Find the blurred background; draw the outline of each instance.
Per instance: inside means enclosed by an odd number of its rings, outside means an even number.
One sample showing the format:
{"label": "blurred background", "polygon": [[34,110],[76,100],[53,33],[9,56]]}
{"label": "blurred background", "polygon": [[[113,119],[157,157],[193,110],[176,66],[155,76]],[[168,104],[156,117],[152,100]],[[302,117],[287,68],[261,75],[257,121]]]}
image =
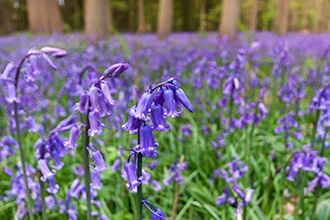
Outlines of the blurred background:
{"label": "blurred background", "polygon": [[292,32],[311,33],[330,32],[330,0],[0,0],[0,34],[5,35],[17,32],[28,31],[33,33],[72,32],[84,32],[97,38],[102,38],[115,32],[144,33],[156,33],[160,39],[164,39],[172,32],[218,31],[219,36],[225,34],[234,39],[236,31],[270,31],[281,34]]}

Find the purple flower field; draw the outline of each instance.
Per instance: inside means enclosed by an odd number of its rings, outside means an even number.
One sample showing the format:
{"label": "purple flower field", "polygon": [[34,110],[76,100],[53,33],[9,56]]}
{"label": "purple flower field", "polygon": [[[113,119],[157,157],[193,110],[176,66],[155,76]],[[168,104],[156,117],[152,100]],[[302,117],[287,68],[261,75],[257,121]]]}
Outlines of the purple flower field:
{"label": "purple flower field", "polygon": [[95,44],[88,44],[82,34],[29,36],[25,34],[0,38],[0,99],[2,104],[0,110],[0,219],[7,219],[155,219],[330,219],[330,165],[329,161],[330,101],[330,34],[312,34],[304,35],[297,33],[279,36],[266,32],[252,34],[241,34],[236,42],[216,38],[216,34],[177,33],[172,35],[165,41],[160,41],[153,35],[137,35],[129,34],[117,35]]}

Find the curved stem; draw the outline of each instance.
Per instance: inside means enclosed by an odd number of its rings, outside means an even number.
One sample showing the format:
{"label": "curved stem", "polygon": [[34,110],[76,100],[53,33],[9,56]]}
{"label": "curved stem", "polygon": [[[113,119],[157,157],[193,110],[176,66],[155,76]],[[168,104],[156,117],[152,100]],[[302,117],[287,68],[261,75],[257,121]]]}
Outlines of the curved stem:
{"label": "curved stem", "polygon": [[[14,117],[15,121],[16,129],[17,140],[19,148],[20,158],[23,174],[23,178],[25,187],[26,196],[26,200],[28,211],[29,218],[30,220],[34,220],[34,216],[32,211],[33,207],[33,200],[32,200],[30,192],[27,178],[26,165],[26,159],[24,153],[23,147],[22,146],[21,135],[19,119],[18,112],[18,106],[16,100],[14,103]],[[26,59],[32,55],[34,54],[32,53],[27,55],[21,60],[21,61],[16,71],[14,82],[15,92],[16,96],[18,96],[17,92],[18,88],[18,83],[19,79],[20,71]]]}
{"label": "curved stem", "polygon": [[91,211],[91,204],[90,185],[90,170],[89,165],[90,167],[89,160],[89,152],[88,147],[90,142],[90,138],[88,134],[88,130],[90,129],[89,117],[90,109],[90,102],[89,100],[88,107],[86,117],[85,139],[84,142],[84,180],[85,184],[86,194],[87,216],[87,220],[92,220]]}

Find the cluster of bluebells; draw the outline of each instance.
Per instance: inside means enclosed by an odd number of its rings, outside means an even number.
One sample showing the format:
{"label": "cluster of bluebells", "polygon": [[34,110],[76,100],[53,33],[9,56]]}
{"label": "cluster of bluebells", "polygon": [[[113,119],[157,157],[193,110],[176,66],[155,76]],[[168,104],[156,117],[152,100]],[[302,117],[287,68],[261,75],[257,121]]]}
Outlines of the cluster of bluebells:
{"label": "cluster of bluebells", "polygon": [[152,131],[162,131],[167,130],[171,127],[165,122],[165,117],[176,117],[180,115],[183,106],[193,113],[194,109],[189,100],[181,88],[179,88],[176,80],[170,79],[154,87],[150,86],[149,90],[142,94],[136,106],[130,107],[128,122],[123,125],[123,129],[128,131],[132,134],[137,134],[139,131],[139,143],[133,150],[137,153],[141,152],[144,157],[157,158],[157,151],[158,143],[156,143]]}
{"label": "cluster of bluebells", "polygon": [[290,112],[278,120],[278,127],[274,129],[275,134],[278,134],[283,133],[284,136],[285,146],[288,149],[293,149],[294,145],[293,144],[289,139],[289,137],[293,137],[294,139],[301,140],[302,136],[299,126],[299,123],[295,120],[294,116],[295,116],[293,111]]}
{"label": "cluster of bluebells", "polygon": [[298,151],[293,153],[292,159],[286,168],[286,172],[288,173],[287,180],[294,183],[296,175],[300,171],[304,171],[309,173],[313,173],[316,177],[314,179],[308,182],[308,191],[313,192],[316,186],[320,186],[322,188],[330,188],[330,177],[322,171],[327,160],[325,157],[318,156],[318,152],[314,150],[311,150],[309,145],[307,145],[302,147],[302,149]]}
{"label": "cluster of bluebells", "polygon": [[[245,174],[248,168],[242,161],[238,161],[235,157],[231,162],[227,164],[225,168],[220,168],[215,170],[210,180],[212,182],[214,182],[215,178],[220,178],[224,180],[229,187],[223,187],[223,192],[220,196],[216,198],[216,205],[219,206],[226,203],[233,205],[237,203],[237,212],[240,212],[243,206],[247,206],[251,200],[254,190],[250,188],[245,189],[245,193],[239,185],[238,182]],[[230,189],[237,195],[233,196]]]}
{"label": "cluster of bluebells", "polygon": [[[130,108],[128,122],[123,125],[123,129],[128,131],[132,134],[138,134],[138,143],[132,150],[132,154],[129,156],[128,161],[124,163],[124,175],[122,174],[128,181],[126,185],[129,190],[134,191],[136,190],[137,186],[145,182],[149,183],[152,182],[156,190],[160,190],[160,183],[148,180],[151,179],[143,169],[142,171],[142,176],[138,176],[137,171],[137,161],[136,157],[139,153],[143,158],[147,157],[152,158],[156,158],[158,154],[157,151],[158,146],[153,135],[153,131],[157,131],[161,132],[170,128],[168,124],[165,122],[165,118],[170,117],[175,117],[179,116],[184,107],[189,111],[193,113],[194,109],[191,103],[181,88],[179,88],[178,83],[175,79],[172,78],[154,86],[150,86],[147,92],[143,93],[139,99],[136,105]],[[173,174],[168,178],[167,185],[174,179],[179,182],[182,182],[180,175],[182,169],[181,164],[179,168],[178,168],[176,163],[171,170]],[[151,219],[158,219],[157,216],[164,217],[163,213],[158,213],[158,209],[150,210],[152,213]]]}

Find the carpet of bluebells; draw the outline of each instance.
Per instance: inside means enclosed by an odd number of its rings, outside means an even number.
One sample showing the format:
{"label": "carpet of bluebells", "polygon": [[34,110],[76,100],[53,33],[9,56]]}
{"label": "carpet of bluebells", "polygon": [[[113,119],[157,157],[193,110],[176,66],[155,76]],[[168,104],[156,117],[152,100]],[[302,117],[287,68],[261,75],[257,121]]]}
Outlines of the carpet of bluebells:
{"label": "carpet of bluebells", "polygon": [[117,35],[95,44],[89,44],[81,34],[32,36],[25,34],[0,38],[0,219],[9,219],[40,219],[138,219],[142,206],[144,219],[330,219],[330,165],[329,158],[330,134],[330,35],[323,34],[313,35],[289,34],[285,36],[277,36],[271,33],[241,34],[236,42],[228,42],[226,38],[218,39],[214,33],[201,35],[181,33],[172,35],[165,41],[158,41],[154,35],[137,35],[129,34]]}

